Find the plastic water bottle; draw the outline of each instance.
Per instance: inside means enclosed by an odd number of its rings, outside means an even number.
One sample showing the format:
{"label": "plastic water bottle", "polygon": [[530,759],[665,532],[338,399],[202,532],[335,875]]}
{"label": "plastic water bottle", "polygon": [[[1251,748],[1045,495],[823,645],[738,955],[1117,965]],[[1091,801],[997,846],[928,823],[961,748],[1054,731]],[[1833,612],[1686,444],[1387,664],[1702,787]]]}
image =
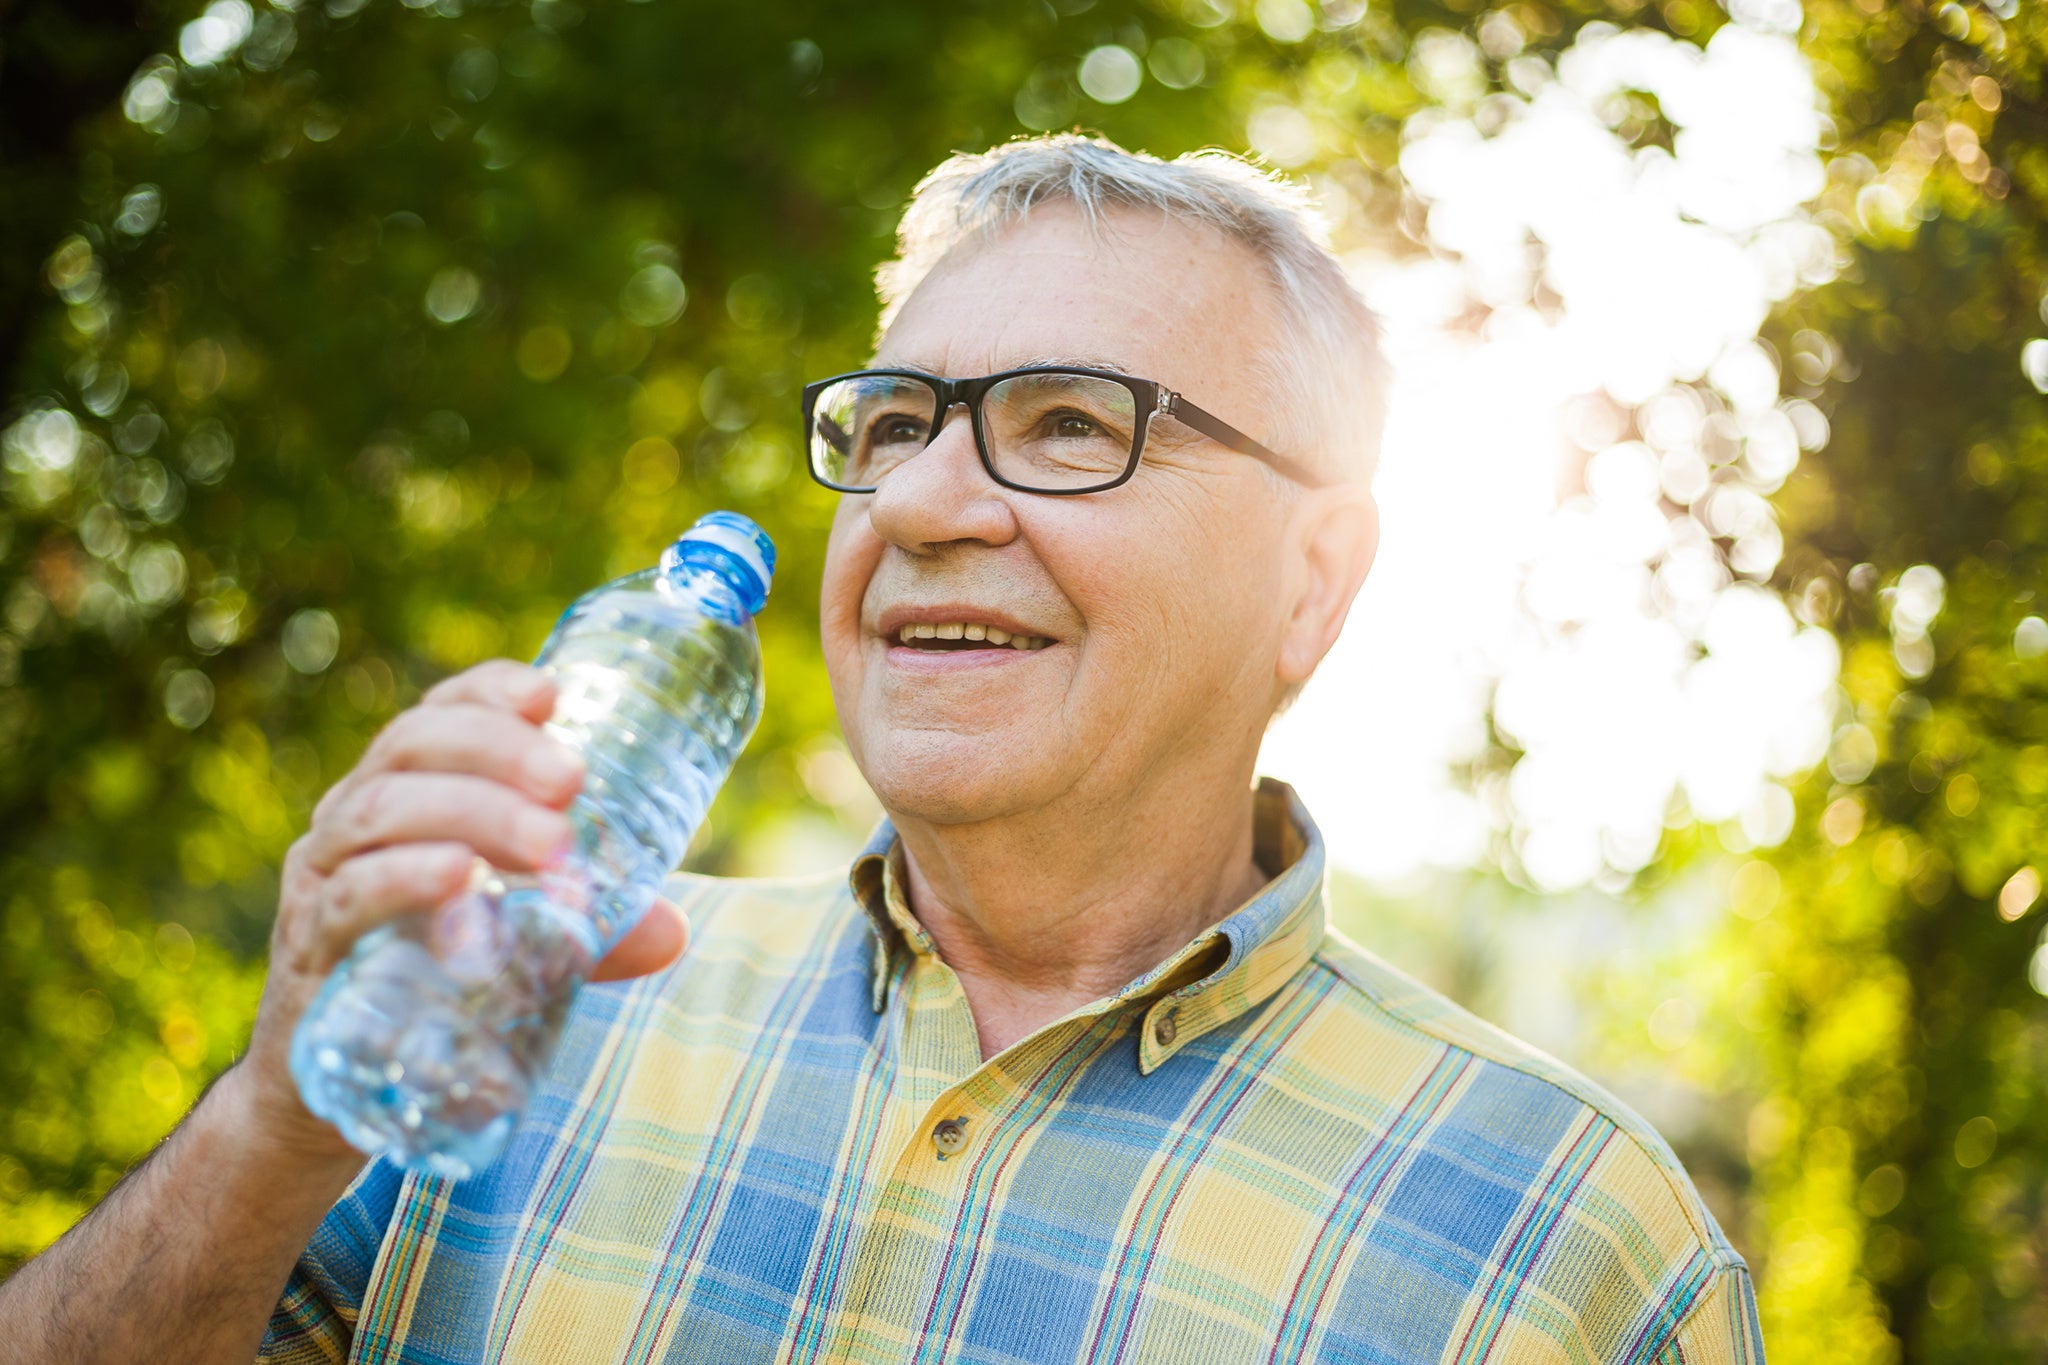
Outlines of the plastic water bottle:
{"label": "plastic water bottle", "polygon": [[547,731],[585,759],[587,782],[568,813],[576,834],[570,852],[540,874],[511,874],[480,866],[469,888],[430,914],[403,917],[366,934],[324,984],[294,1034],[290,1067],[307,1106],[364,1152],[441,1175],[464,1177],[496,1159],[553,1052],[573,994],[592,966],[647,912],[758,721],[763,692],[754,616],[764,605],[776,561],[772,542],[752,521],[731,512],[713,512],[665,551],[658,567],[607,584],[578,599],[563,615],[537,659],[560,693]]}

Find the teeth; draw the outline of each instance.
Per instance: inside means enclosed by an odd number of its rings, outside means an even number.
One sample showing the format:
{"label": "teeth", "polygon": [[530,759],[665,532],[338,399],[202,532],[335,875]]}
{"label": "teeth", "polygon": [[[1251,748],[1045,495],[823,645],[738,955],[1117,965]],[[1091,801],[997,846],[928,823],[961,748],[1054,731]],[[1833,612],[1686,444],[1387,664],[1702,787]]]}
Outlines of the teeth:
{"label": "teeth", "polygon": [[931,639],[982,641],[998,646],[1007,645],[1014,649],[1027,652],[1045,648],[1053,642],[1049,638],[1020,634],[1015,635],[998,627],[966,622],[936,623],[923,622],[902,625],[898,631],[898,640],[907,644],[916,640]]}

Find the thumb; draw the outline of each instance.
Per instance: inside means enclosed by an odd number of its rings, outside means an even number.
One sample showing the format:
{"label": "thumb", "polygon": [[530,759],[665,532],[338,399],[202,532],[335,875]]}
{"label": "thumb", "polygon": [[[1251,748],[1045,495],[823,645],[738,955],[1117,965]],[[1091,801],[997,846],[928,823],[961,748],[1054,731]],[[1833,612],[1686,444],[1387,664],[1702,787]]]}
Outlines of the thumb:
{"label": "thumb", "polygon": [[678,960],[688,946],[689,924],[681,910],[665,900],[657,900],[634,926],[596,966],[589,979],[595,982],[612,981],[646,975],[662,970]]}

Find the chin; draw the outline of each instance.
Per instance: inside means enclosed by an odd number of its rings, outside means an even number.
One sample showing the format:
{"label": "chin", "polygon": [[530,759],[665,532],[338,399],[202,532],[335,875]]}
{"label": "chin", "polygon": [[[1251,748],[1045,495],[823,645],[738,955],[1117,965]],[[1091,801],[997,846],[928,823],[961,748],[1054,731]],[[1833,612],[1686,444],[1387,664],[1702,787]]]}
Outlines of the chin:
{"label": "chin", "polygon": [[936,731],[915,731],[892,734],[875,746],[863,746],[861,767],[878,801],[892,815],[940,824],[968,824],[1003,816],[1032,805],[1033,788],[1041,785],[1043,774],[1020,772],[1015,765],[991,760],[989,740]]}

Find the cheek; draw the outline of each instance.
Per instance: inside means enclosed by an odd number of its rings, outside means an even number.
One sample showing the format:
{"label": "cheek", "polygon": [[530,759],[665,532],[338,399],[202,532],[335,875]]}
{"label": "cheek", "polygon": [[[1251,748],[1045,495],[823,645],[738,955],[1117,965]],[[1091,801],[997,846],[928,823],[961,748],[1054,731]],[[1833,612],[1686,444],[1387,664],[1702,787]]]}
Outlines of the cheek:
{"label": "cheek", "polygon": [[829,666],[834,673],[857,664],[860,644],[860,615],[865,592],[879,561],[882,545],[867,529],[864,513],[846,503],[844,499],[831,529],[820,587],[820,615],[821,643]]}
{"label": "cheek", "polygon": [[1215,689],[1249,668],[1257,670],[1270,647],[1280,588],[1271,571],[1266,527],[1217,514],[1212,505],[1206,514],[1158,520],[1146,534],[1109,540],[1125,548],[1112,557],[1093,556],[1073,592],[1121,686],[1146,690]]}
{"label": "cheek", "polygon": [[[1071,570],[1060,575],[1061,585],[1086,623],[1088,651],[1094,663],[1112,667],[1133,686],[1148,685],[1152,672],[1171,669],[1186,647],[1189,634],[1203,616],[1208,570],[1180,544],[1155,535],[1138,540],[1120,537],[1080,547],[1067,559]],[[1103,543],[1121,547],[1113,553],[1102,553]]]}

